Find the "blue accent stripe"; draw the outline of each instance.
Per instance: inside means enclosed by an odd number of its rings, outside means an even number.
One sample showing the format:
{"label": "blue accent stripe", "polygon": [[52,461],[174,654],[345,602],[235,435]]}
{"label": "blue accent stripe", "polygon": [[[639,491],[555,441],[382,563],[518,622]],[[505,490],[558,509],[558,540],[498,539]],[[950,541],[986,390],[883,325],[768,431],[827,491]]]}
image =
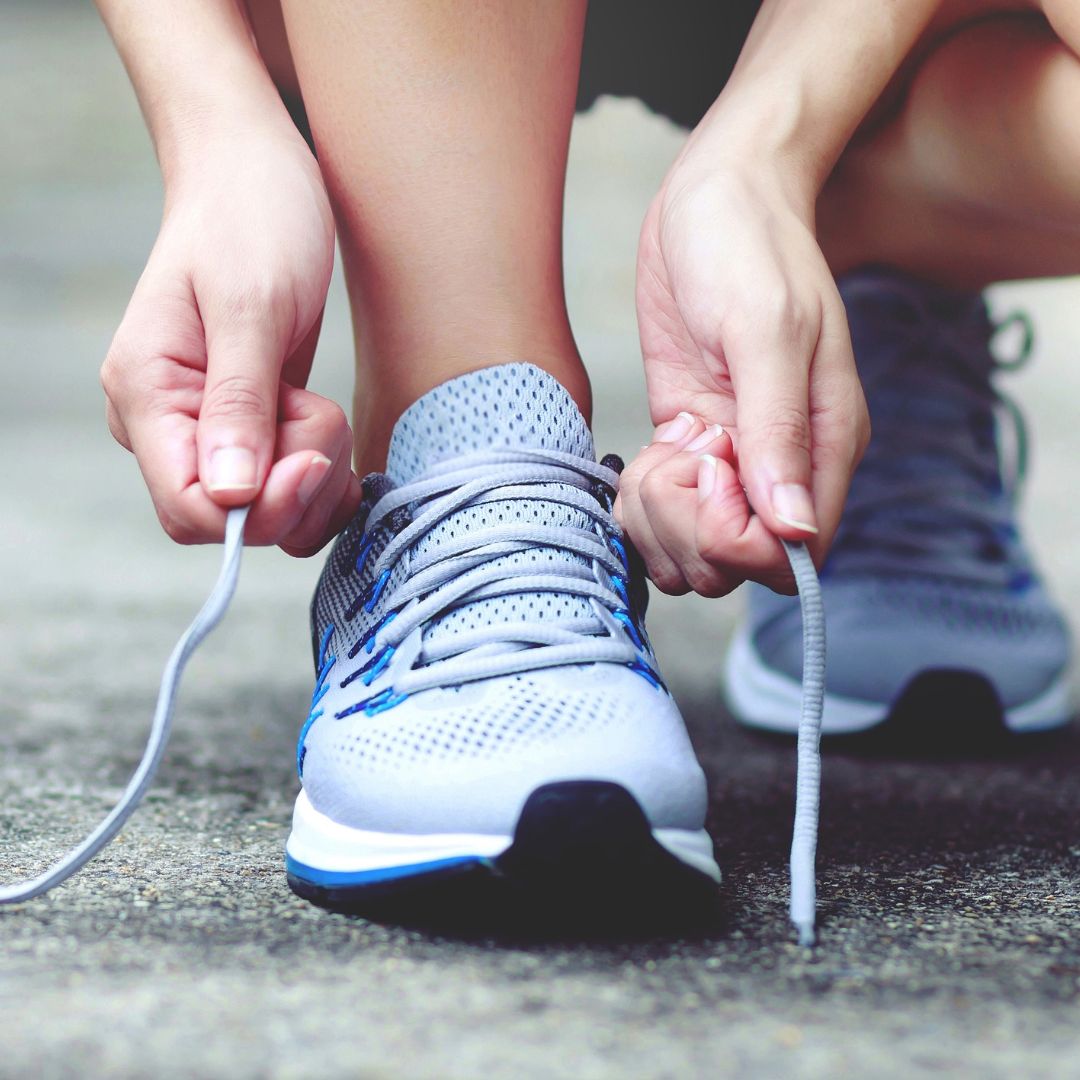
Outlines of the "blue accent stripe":
{"label": "blue accent stripe", "polygon": [[331,887],[365,886],[417,876],[421,876],[451,868],[474,864],[478,865],[491,862],[481,856],[460,856],[414,864],[402,865],[362,871],[326,871],[303,864],[286,854],[286,868],[288,873],[311,885]]}

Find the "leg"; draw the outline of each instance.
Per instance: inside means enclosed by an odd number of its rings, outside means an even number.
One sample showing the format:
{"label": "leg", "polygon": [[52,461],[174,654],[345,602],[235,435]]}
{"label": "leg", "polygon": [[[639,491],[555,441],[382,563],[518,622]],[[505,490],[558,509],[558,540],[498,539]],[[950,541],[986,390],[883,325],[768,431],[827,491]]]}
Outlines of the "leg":
{"label": "leg", "polygon": [[[942,284],[971,288],[1006,279],[1057,276],[1080,272],[1080,130],[1075,123],[1075,102],[1080,99],[1080,59],[1042,17],[1025,15],[990,18],[950,30],[910,77],[905,98],[895,117],[849,148],[819,202],[819,229],[823,247],[838,275],[864,263],[885,263]],[[1070,32],[1080,41],[1080,26],[1068,25]]]}
{"label": "leg", "polygon": [[[286,852],[292,886],[299,894],[332,907],[394,918],[406,910],[434,921],[506,916],[520,903],[529,922],[610,920],[615,899],[635,891],[633,921],[711,905],[718,874],[705,826],[705,779],[641,628],[640,579],[627,560],[602,482],[613,478],[595,463],[586,418],[589,389],[567,324],[561,273],[561,208],[584,9],[582,0],[521,4],[511,0],[372,0],[360,6],[324,0],[286,0],[285,15],[306,111],[335,209],[353,313],[358,358],[357,455],[362,468],[381,467],[395,425],[390,496],[373,480],[364,506],[331,551],[311,609],[319,679],[297,756],[303,785]],[[402,528],[395,500],[411,507],[411,523]],[[607,724],[620,733],[614,751]]]}
{"label": "leg", "polygon": [[564,173],[575,97],[584,13],[583,0],[529,6],[495,2],[433,5],[404,0],[355,7],[332,0],[287,0],[284,6],[289,39],[325,179],[334,203],[354,322],[358,375],[355,414],[358,465],[365,470],[383,466],[390,430],[402,410],[433,386],[472,369],[519,359],[531,361],[559,378],[588,416],[590,391],[569,327],[563,294],[561,240]]}

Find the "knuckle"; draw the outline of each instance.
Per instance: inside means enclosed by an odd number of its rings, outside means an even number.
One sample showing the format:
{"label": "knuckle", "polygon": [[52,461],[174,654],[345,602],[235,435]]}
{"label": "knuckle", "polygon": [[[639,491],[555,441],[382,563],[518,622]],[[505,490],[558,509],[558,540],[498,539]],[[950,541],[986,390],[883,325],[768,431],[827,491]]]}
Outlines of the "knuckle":
{"label": "knuckle", "polygon": [[804,342],[816,335],[817,328],[820,324],[820,306],[786,285],[772,292],[766,302],[769,306],[768,313],[776,330],[788,341]]}
{"label": "knuckle", "polygon": [[810,422],[806,413],[794,405],[777,405],[764,422],[761,437],[766,443],[795,448],[809,452],[811,440]]}
{"label": "knuckle", "polygon": [[784,446],[790,446],[810,452],[810,418],[797,405],[778,405],[773,407],[763,427],[762,436],[770,443],[778,443]]}
{"label": "knuckle", "polygon": [[754,291],[743,296],[733,310],[734,324],[732,328],[740,337],[756,341],[761,338],[764,329],[768,337],[787,347],[794,345],[808,348],[816,338],[821,324],[821,306],[817,299],[798,290],[782,277],[778,277],[765,287],[755,287]]}
{"label": "knuckle", "polygon": [[689,588],[685,579],[674,566],[664,565],[649,565],[647,569],[649,578],[657,589],[668,595],[681,595],[686,593]]}
{"label": "knuckle", "polygon": [[291,306],[293,297],[291,285],[280,275],[270,273],[251,277],[242,284],[230,289],[221,300],[221,315],[228,323],[241,324],[257,320],[262,321],[269,317],[276,319],[283,310]]}
{"label": "knuckle", "polygon": [[199,537],[191,524],[183,521],[171,514],[165,507],[157,505],[156,510],[159,521],[166,534],[175,542],[182,545],[191,545],[199,542]]}
{"label": "knuckle", "polygon": [[100,369],[99,374],[101,385],[107,394],[115,393],[125,379],[126,374],[130,367],[133,351],[130,341],[121,329],[115,335],[110,345]]}
{"label": "knuckle", "polygon": [[111,401],[107,397],[106,402],[106,420],[109,431],[115,441],[131,452],[132,447],[128,433],[118,412]]}
{"label": "knuckle", "polygon": [[709,598],[716,598],[726,595],[731,592],[733,587],[727,575],[719,572],[708,565],[696,563],[684,569],[684,576],[692,591],[699,595]]}
{"label": "knuckle", "polygon": [[643,475],[638,484],[638,492],[640,500],[646,505],[659,503],[666,487],[663,475],[658,470],[653,469]]}
{"label": "knuckle", "polygon": [[270,411],[270,400],[263,388],[254,380],[244,375],[231,375],[216,382],[207,390],[200,414],[202,418],[222,419],[245,418],[264,415]]}

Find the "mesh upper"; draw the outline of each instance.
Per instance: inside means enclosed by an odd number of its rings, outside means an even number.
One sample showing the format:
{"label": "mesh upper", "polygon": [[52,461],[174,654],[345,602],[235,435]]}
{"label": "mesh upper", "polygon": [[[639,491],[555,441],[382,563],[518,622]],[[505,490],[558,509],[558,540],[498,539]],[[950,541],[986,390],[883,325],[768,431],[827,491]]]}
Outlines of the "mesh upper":
{"label": "mesh upper", "polygon": [[[372,567],[387,538],[379,537],[360,575],[354,566],[372,498],[332,548],[312,604],[313,637],[318,643],[331,625],[330,653],[338,658],[322,705],[323,715],[306,733],[303,782],[312,804],[335,821],[358,828],[394,831],[511,832],[520,806],[536,786],[558,779],[609,779],[629,788],[656,825],[700,829],[704,814],[704,780],[671,696],[620,664],[571,665],[420,692],[384,713],[336,716],[365,695],[362,683],[339,684],[366,656],[349,661],[346,653],[382,618],[380,608],[345,618],[357,595],[372,582]],[[532,365],[512,364],[465,375],[430,392],[401,417],[392,438],[387,472],[399,485],[421,478],[432,465],[460,454],[490,447],[540,447],[593,459],[592,436],[570,397],[557,381]],[[586,599],[557,592],[520,593],[465,604],[439,617],[425,628],[425,641],[491,624],[592,615]],[[466,532],[475,536],[494,525],[516,522],[594,529],[585,513],[546,499],[507,498],[454,512],[420,539],[413,550],[419,554]],[[491,561],[538,567],[579,557],[557,548],[534,545],[525,551]],[[408,553],[393,570],[388,588],[409,576]]]}
{"label": "mesh upper", "polygon": [[[462,453],[492,447],[534,447],[555,450],[594,460],[592,434],[568,393],[555,379],[533,365],[518,363],[483,369],[436,387],[404,413],[393,432],[388,459],[388,474],[400,485],[416,479],[426,468]],[[467,533],[472,534],[495,525],[513,523],[593,528],[586,514],[553,502],[514,499],[489,503],[461,510],[433,528],[414,549],[418,555]],[[495,623],[537,619],[560,619],[591,614],[587,602],[573,595],[545,592],[495,598],[465,605],[449,613],[428,631],[428,641]],[[495,559],[492,565],[533,566],[576,560],[574,556],[558,549],[536,546],[524,552]]]}

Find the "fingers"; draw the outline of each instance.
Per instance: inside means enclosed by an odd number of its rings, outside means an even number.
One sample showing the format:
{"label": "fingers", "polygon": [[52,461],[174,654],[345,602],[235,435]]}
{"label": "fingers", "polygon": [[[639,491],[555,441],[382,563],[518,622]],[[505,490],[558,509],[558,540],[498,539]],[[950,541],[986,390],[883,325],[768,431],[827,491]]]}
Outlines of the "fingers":
{"label": "fingers", "polygon": [[812,492],[820,530],[819,538],[808,546],[819,559],[824,556],[839,525],[852,476],[869,442],[870,422],[861,384],[856,370],[846,315],[838,294],[834,304],[827,308],[818,347],[811,373],[810,395],[813,448]]}
{"label": "fingers", "polygon": [[[199,476],[197,441],[198,418],[205,377],[198,367],[154,354],[150,346],[131,336],[130,327],[118,336],[102,374],[108,397],[108,413],[114,436],[135,453],[164,530],[176,541],[187,544],[215,542],[223,538],[226,509],[209,496]],[[264,488],[253,501],[245,533],[248,544],[283,543],[299,553],[312,553],[345,525],[360,503],[359,484],[351,470],[352,439],[347,420],[339,406],[306,390],[282,385],[276,434],[278,460],[269,470]]]}
{"label": "fingers", "polygon": [[293,351],[284,364],[281,377],[283,381],[293,386],[305,387],[310,374],[321,330],[325,309],[322,309],[305,337]]}
{"label": "fingers", "polygon": [[273,296],[254,292],[222,298],[213,294],[199,305],[206,334],[207,366],[197,432],[198,473],[207,496],[218,505],[229,507],[250,503],[266,482],[274,459],[279,380],[293,329],[274,314],[281,306]]}
{"label": "fingers", "polygon": [[[270,326],[244,333],[245,318],[238,318],[215,337],[219,365],[208,372],[203,327],[194,293],[144,275],[102,369],[110,430],[120,443],[135,453],[164,529],[181,544],[220,541],[228,507],[251,503],[244,539],[250,544],[281,544],[296,554],[312,554],[346,524],[360,503],[359,484],[351,469],[352,437],[345,415],[337,405],[303,389],[278,382],[275,368],[258,363],[258,355],[276,356],[278,327]],[[317,334],[317,323],[294,351],[297,378],[305,377]],[[253,452],[257,459],[254,474],[238,451]]]}
{"label": "fingers", "polygon": [[753,335],[734,332],[725,344],[737,402],[740,473],[753,509],[776,535],[793,540],[805,540],[819,533],[818,517],[813,500],[811,452],[812,437],[809,406],[809,360],[816,350],[819,322],[793,304],[755,324]]}
{"label": "fingers", "polygon": [[328,542],[339,534],[357,513],[363,496],[361,480],[350,470],[342,475],[343,487],[336,499],[329,491],[325,500],[325,508],[315,507],[309,509],[298,525],[279,545],[287,553],[295,557],[305,558],[315,554]]}
{"label": "fingers", "polygon": [[263,491],[253,504],[244,538],[251,544],[279,544],[292,555],[311,555],[344,527],[358,509],[361,498],[359,481],[351,469],[352,433],[341,407],[307,390],[282,385],[277,453],[282,457],[274,464]]}
{"label": "fingers", "polygon": [[678,456],[692,457],[695,452],[711,452],[728,457],[732,455],[731,440],[719,425],[709,425],[688,413],[681,413],[672,420],[659,426],[656,430],[653,441],[623,471],[615,512],[627,534],[643,558],[651,580],[663,591],[676,594],[684,593],[692,587],[687,580],[679,563],[656,536],[651,515],[643,500],[646,487],[655,496],[657,488],[662,488],[664,483],[662,467]]}
{"label": "fingers", "polygon": [[730,450],[721,439],[711,448],[719,453],[680,452],[655,468],[644,479],[640,488],[642,511],[649,520],[653,536],[671,562],[675,564],[689,588],[702,595],[714,597],[727,594],[749,577],[783,591],[792,590],[786,559],[780,545],[759,516],[752,513]]}

